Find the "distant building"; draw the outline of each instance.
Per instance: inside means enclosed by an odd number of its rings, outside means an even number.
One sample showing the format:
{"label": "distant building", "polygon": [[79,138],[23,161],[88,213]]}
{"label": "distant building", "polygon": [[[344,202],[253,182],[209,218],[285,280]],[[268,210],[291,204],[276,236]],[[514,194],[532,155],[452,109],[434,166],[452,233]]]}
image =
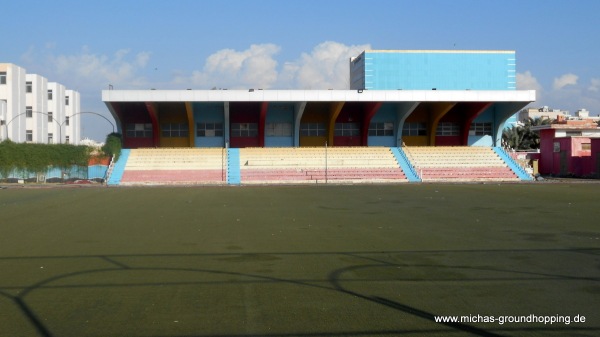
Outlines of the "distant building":
{"label": "distant building", "polygon": [[524,122],[529,118],[534,119],[543,118],[541,119],[559,120],[557,119],[566,120],[587,120],[596,121],[600,120],[600,117],[590,117],[589,114],[590,114],[588,110],[584,109],[577,110],[573,117],[568,110],[553,109],[546,106],[539,108],[530,108],[522,109],[518,114],[518,122]]}
{"label": "distant building", "polygon": [[49,82],[46,78],[36,74],[27,74],[25,69],[11,63],[0,63],[0,140],[10,139],[15,142],[50,143],[65,143],[78,144],[81,137],[80,106],[80,94],[76,91],[66,89],[64,85],[54,82]]}
{"label": "distant building", "polygon": [[589,176],[598,177],[600,172],[600,128],[592,119],[568,119],[562,116],[558,116],[557,120],[552,124],[532,127],[532,130],[540,133],[540,144],[539,173],[543,174],[562,175]]}

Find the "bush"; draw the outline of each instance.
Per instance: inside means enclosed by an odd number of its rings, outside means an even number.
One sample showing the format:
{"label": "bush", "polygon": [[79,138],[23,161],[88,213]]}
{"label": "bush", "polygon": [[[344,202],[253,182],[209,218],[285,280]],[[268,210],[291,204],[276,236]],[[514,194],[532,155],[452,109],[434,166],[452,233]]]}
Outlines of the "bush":
{"label": "bush", "polygon": [[18,170],[32,172],[45,172],[50,167],[55,167],[63,169],[68,169],[74,165],[81,166],[87,166],[91,153],[91,149],[86,146],[79,146],[68,144],[41,144],[15,143],[9,140],[0,142],[0,175],[6,177],[14,170]]}
{"label": "bush", "polygon": [[118,160],[121,152],[122,146],[122,135],[118,133],[112,133],[108,135],[106,139],[105,144],[102,148],[102,152],[109,157],[115,155],[114,161]]}

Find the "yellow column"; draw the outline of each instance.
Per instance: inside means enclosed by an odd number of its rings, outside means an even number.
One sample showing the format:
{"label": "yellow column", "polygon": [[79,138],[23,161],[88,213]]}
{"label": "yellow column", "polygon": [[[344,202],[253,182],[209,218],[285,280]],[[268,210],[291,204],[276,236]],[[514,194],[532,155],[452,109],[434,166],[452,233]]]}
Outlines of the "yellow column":
{"label": "yellow column", "polygon": [[344,102],[332,102],[331,106],[330,107],[330,115],[328,129],[328,144],[329,146],[333,146],[334,144],[335,122],[344,105]]}
{"label": "yellow column", "polygon": [[429,143],[430,146],[435,146],[435,140],[437,128],[439,122],[443,116],[447,113],[455,106],[456,102],[443,102],[441,103],[435,103],[431,105],[430,110],[430,120],[428,133],[430,138]]}
{"label": "yellow column", "polygon": [[195,135],[195,131],[194,133],[195,128],[193,112],[193,108],[191,102],[185,102],[185,107],[187,116],[189,133],[189,147],[195,147],[195,141],[194,143]]}

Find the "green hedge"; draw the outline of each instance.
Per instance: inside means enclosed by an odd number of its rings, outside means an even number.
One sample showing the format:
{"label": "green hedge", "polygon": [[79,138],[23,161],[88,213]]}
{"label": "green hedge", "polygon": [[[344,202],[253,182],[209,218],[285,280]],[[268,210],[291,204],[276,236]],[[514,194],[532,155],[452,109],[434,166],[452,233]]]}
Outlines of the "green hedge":
{"label": "green hedge", "polygon": [[36,172],[45,172],[49,166],[65,169],[72,167],[74,165],[83,166],[87,166],[91,155],[91,148],[86,146],[79,146],[67,144],[41,144],[15,143],[9,140],[0,142],[0,174],[5,177],[12,171],[16,169],[25,171]]}

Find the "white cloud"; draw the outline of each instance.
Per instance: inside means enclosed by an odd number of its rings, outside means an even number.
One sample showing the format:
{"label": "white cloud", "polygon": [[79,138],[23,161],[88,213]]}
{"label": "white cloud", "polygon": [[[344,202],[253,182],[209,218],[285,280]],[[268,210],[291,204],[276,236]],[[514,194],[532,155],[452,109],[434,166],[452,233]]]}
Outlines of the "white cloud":
{"label": "white cloud", "polygon": [[319,44],[309,53],[303,53],[295,60],[286,60],[282,62],[282,66],[278,67],[279,63],[275,58],[281,48],[273,44],[252,45],[246,50],[238,51],[231,49],[225,49],[215,52],[207,58],[201,71],[194,71],[190,78],[184,74],[176,75],[173,84],[181,86],[190,84],[197,87],[238,89],[243,88],[282,89],[344,89],[349,87],[349,57],[357,55],[365,49],[370,49],[369,45],[348,46],[337,42],[330,41]]}
{"label": "white cloud", "polygon": [[356,56],[365,49],[371,49],[369,45],[354,45],[348,46],[341,43],[331,41],[327,41],[318,45],[309,53],[303,53],[298,60],[286,63],[281,73],[279,83],[281,87],[299,89],[349,89],[349,60],[351,56]]}
{"label": "white cloud", "polygon": [[29,63],[43,65],[43,71],[32,69],[52,81],[57,81],[70,89],[79,90],[97,90],[111,84],[124,87],[140,86],[147,82],[139,73],[147,66],[151,54],[147,52],[140,52],[133,55],[129,49],[117,50],[113,55],[95,54],[88,47],[84,46],[79,52],[69,55],[55,55],[52,48],[46,48],[38,54],[33,46],[21,58]]}
{"label": "white cloud", "polygon": [[536,78],[532,75],[530,71],[526,71],[525,73],[517,73],[516,79],[517,81],[517,89],[520,90],[531,90],[542,91],[542,87]]}
{"label": "white cloud", "polygon": [[[232,49],[223,49],[209,56],[206,61],[202,71],[193,71],[191,78],[192,84],[208,87],[233,88],[261,88],[268,89],[276,82],[278,74],[277,71],[277,62],[274,58],[281,48],[273,44],[261,44],[259,45],[252,45],[247,49],[243,51],[236,51]],[[178,77],[175,82],[186,82],[187,80],[183,77]]]}
{"label": "white cloud", "polygon": [[569,74],[565,74],[558,78],[555,78],[553,83],[553,87],[555,90],[559,90],[565,87],[566,86],[572,85],[576,85],[578,80],[578,76],[574,74],[570,73]]}
{"label": "white cloud", "polygon": [[589,91],[596,92],[600,91],[600,78],[592,78],[590,82],[591,82],[589,87],[588,88]]}

